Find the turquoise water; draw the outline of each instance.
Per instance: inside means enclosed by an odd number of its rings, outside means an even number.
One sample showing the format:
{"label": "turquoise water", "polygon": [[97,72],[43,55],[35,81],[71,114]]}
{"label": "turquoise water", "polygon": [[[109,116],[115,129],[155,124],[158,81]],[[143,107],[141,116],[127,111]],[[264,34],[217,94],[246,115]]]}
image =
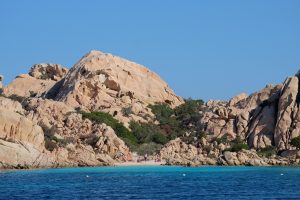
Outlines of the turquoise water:
{"label": "turquoise water", "polygon": [[6,171],[0,172],[0,199],[300,199],[300,168],[260,167],[203,167],[195,168],[173,167],[103,167],[101,168],[76,168],[56,169],[17,171]]}

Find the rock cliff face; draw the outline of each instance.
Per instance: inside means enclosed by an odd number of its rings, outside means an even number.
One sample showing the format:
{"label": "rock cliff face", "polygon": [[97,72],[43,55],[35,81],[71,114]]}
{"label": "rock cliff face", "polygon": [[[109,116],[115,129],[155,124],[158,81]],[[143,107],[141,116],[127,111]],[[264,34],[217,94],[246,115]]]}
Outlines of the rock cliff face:
{"label": "rock cliff face", "polygon": [[229,101],[209,101],[206,105],[206,110],[201,122],[203,124],[204,130],[209,134],[211,138],[220,138],[224,136],[230,139],[234,139],[238,136],[246,140],[250,147],[257,149],[273,146],[283,150],[292,148],[289,143],[290,143],[291,139],[300,135],[300,125],[299,120],[300,113],[298,113],[299,107],[299,74],[295,75],[295,76],[287,78],[283,84],[275,85],[276,86],[268,85],[266,88],[247,97],[243,95],[235,97]]}
{"label": "rock cliff face", "polygon": [[17,168],[40,167],[49,167],[53,166],[54,162],[52,158],[44,152],[44,136],[42,128],[23,115],[25,112],[19,103],[3,97],[0,97],[0,159],[0,168]]}
{"label": "rock cliff face", "polygon": [[[55,100],[63,102],[72,107],[80,107],[85,110],[94,111],[99,110],[111,113],[119,120],[126,124],[131,120],[140,121],[146,121],[152,114],[147,105],[159,102],[164,102],[169,104],[173,107],[183,103],[182,98],[178,97],[158,75],[152,72],[143,66],[115,56],[97,51],[92,51],[86,55],[67,73],[60,87],[55,88],[56,92],[52,92],[50,96]],[[129,116],[124,116],[123,109],[130,110]]]}

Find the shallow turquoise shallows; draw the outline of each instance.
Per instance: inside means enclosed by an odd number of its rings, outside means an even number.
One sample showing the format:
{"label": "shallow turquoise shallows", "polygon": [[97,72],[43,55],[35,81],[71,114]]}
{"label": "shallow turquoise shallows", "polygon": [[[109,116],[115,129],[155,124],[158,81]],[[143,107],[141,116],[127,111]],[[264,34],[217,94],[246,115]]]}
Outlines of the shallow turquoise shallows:
{"label": "shallow turquoise shallows", "polygon": [[100,168],[76,168],[56,169],[17,171],[6,171],[0,172],[0,199],[98,199],[185,199],[289,199],[300,199],[300,168],[286,167],[287,168],[277,167],[204,167],[195,168],[173,167],[104,167]]}

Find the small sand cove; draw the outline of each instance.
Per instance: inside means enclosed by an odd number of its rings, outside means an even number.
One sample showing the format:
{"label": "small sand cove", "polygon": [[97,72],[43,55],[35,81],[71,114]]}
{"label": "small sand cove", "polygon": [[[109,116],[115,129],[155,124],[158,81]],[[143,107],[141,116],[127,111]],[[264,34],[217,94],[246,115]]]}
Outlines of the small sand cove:
{"label": "small sand cove", "polygon": [[165,165],[166,163],[166,161],[163,161],[157,162],[154,160],[149,160],[149,161],[133,162],[129,162],[117,163],[114,165],[119,166],[158,166]]}

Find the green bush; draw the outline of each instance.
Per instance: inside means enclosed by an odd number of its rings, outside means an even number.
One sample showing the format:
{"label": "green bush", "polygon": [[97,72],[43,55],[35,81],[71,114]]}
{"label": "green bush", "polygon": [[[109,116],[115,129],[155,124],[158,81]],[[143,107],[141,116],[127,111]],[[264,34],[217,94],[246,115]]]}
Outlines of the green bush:
{"label": "green bush", "polygon": [[168,139],[164,134],[160,133],[155,133],[152,138],[153,142],[155,142],[155,143],[164,145],[165,144],[169,141]]}
{"label": "green bush", "polygon": [[189,99],[185,100],[185,103],[175,108],[175,113],[177,117],[177,120],[182,121],[180,122],[186,123],[197,122],[197,120],[199,120],[201,116],[200,116],[199,112],[201,108],[204,103],[202,100],[196,100]]}
{"label": "green bush", "polygon": [[248,145],[243,143],[235,143],[237,144],[233,144],[233,145],[229,150],[229,151],[234,152],[238,152],[244,149],[247,150],[249,149]]}
{"label": "green bush", "polygon": [[151,142],[149,143],[145,143],[138,146],[135,150],[138,154],[139,155],[143,155],[147,154],[149,155],[153,155],[157,153],[159,153],[159,152],[162,147],[162,145],[160,144],[155,143]]}
{"label": "green bush", "polygon": [[130,122],[130,129],[131,129],[134,136],[136,137],[139,144],[147,143],[152,142],[161,143],[165,143],[165,141],[169,141],[168,140],[164,134],[163,136],[162,130],[157,125],[153,124],[142,123],[140,124],[136,122]]}
{"label": "green bush", "polygon": [[300,136],[296,137],[292,139],[290,144],[295,147],[299,149],[300,149]]}
{"label": "green bush", "polygon": [[268,158],[274,155],[277,155],[278,152],[276,148],[277,147],[269,146],[268,147],[258,150],[258,154],[263,157],[267,157]]}
{"label": "green bush", "polygon": [[[216,138],[215,141],[219,144],[223,144],[227,142],[228,141],[227,136],[223,135],[225,136],[223,136],[220,138]],[[239,141],[239,143],[240,143],[240,142]]]}
{"label": "green bush", "polygon": [[156,120],[159,122],[159,126],[160,128],[164,133],[166,135],[170,138],[168,139],[173,139],[177,137],[181,136],[184,134],[184,130],[180,128],[180,123],[176,118],[174,111],[175,110],[172,110],[168,104],[163,103],[159,103],[154,105],[148,106],[151,108],[152,112],[155,116]]}
{"label": "green bush", "polygon": [[128,146],[132,146],[136,145],[137,141],[136,137],[121,123],[108,113],[100,112],[93,112],[89,113],[81,111],[80,112],[85,120],[85,118],[86,118],[96,123],[104,123],[109,126],[116,132],[117,136],[121,138],[125,141]]}
{"label": "green bush", "polygon": [[149,106],[151,109],[153,114],[155,115],[156,119],[157,120],[158,120],[160,124],[168,124],[170,122],[170,118],[174,115],[174,111],[172,110],[168,104],[164,103],[156,103],[158,104],[150,105]]}

